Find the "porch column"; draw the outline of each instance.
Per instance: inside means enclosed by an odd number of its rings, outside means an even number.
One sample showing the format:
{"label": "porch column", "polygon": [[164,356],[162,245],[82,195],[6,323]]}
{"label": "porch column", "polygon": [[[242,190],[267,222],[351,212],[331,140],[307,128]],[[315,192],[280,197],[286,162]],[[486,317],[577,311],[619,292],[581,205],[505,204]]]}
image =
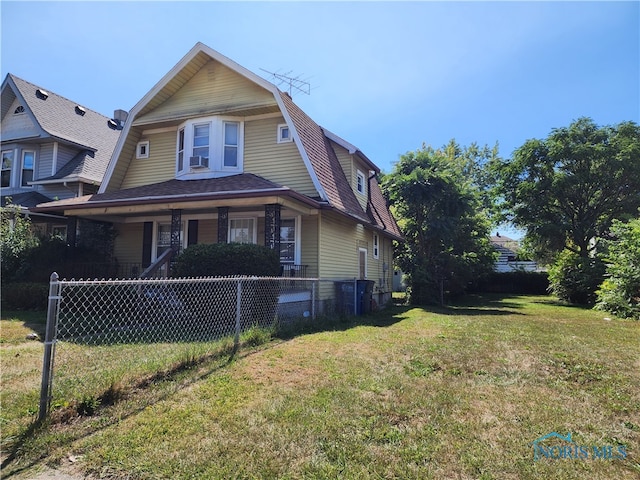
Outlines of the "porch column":
{"label": "porch column", "polygon": [[265,207],[265,238],[264,245],[280,253],[280,245],[281,205],[277,204],[267,204]]}
{"label": "porch column", "polygon": [[77,217],[71,216],[67,218],[67,245],[73,249],[77,246],[77,225],[78,221]]}
{"label": "porch column", "polygon": [[175,209],[171,211],[171,229],[170,246],[174,256],[178,254],[180,250],[181,244],[181,209]]}
{"label": "porch column", "polygon": [[218,210],[218,243],[228,243],[228,221],[229,207],[218,207],[217,212]]}

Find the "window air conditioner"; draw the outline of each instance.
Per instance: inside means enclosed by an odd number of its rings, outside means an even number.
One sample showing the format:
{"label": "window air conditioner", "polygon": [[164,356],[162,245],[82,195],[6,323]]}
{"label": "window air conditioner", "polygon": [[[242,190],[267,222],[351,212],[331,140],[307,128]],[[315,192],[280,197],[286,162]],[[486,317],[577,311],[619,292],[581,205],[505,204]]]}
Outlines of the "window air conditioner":
{"label": "window air conditioner", "polygon": [[207,168],[208,166],[208,159],[207,157],[199,156],[191,156],[190,159],[190,166],[193,168]]}

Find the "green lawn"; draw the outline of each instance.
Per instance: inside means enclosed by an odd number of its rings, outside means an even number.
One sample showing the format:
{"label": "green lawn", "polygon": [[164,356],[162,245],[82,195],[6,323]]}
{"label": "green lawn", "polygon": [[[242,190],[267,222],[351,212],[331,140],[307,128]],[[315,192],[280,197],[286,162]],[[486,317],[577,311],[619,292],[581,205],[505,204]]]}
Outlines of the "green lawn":
{"label": "green lawn", "polygon": [[[85,473],[140,479],[171,478],[370,478],[633,479],[640,477],[640,322],[606,319],[607,314],[558,304],[549,297],[469,297],[466,303],[448,309],[396,307],[351,322],[327,322],[324,329],[280,337],[252,349],[244,348],[231,362],[217,357],[191,367],[161,382],[150,383],[91,416],[62,421],[38,429],[19,441],[16,457],[5,470],[9,475],[39,463],[66,464],[69,457],[77,460],[72,467]],[[622,458],[584,458],[543,458],[535,462],[533,441],[551,432],[571,436],[577,447],[624,453]],[[554,451],[571,451],[568,444],[552,438],[544,443]]]}

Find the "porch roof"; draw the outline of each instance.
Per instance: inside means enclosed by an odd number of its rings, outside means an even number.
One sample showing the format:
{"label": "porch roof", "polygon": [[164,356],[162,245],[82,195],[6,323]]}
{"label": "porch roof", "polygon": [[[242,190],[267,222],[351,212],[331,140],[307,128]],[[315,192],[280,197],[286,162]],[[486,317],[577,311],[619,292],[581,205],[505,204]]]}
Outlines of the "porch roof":
{"label": "porch roof", "polygon": [[170,203],[175,205],[180,203],[249,198],[278,197],[288,197],[293,199],[309,208],[317,209],[322,207],[320,202],[294,191],[288,187],[279,185],[256,175],[247,173],[217,178],[194,180],[180,180],[174,179],[163,182],[126,189],[45,203],[36,206],[33,210],[40,212],[63,211],[67,214],[73,215],[75,210],[102,209],[112,207],[133,207],[144,205],[165,204]]}

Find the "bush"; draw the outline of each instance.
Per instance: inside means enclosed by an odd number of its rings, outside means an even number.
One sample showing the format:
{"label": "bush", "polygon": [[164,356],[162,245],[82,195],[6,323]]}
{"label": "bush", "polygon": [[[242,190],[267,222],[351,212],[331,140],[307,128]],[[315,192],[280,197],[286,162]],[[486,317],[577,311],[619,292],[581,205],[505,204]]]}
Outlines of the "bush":
{"label": "bush", "polygon": [[596,299],[596,291],[604,279],[605,266],[599,258],[593,257],[581,257],[576,253],[565,249],[558,257],[555,263],[549,270],[549,274],[550,288],[551,292],[561,299],[574,304],[586,304],[590,305],[594,303]]}
{"label": "bush", "polygon": [[597,303],[596,308],[610,312],[620,317],[640,320],[640,219],[636,219],[626,223],[614,221],[611,230],[613,239],[603,242],[608,250],[605,260],[607,277],[597,292]]}
{"label": "bush", "polygon": [[9,310],[36,310],[41,311],[47,309],[49,290],[49,285],[40,283],[5,283],[2,288],[2,292],[3,308]]}
{"label": "bush", "polygon": [[229,243],[231,244],[217,243],[215,244],[200,244],[189,246],[178,256],[172,272],[173,276],[180,277],[234,276],[239,275],[264,276],[280,276],[280,262],[278,252],[264,246],[248,244]]}
{"label": "bush", "polygon": [[494,272],[472,287],[475,292],[492,293],[509,293],[522,294],[543,295],[548,293],[549,289],[549,281],[547,272],[536,272],[515,270],[511,272]]}

